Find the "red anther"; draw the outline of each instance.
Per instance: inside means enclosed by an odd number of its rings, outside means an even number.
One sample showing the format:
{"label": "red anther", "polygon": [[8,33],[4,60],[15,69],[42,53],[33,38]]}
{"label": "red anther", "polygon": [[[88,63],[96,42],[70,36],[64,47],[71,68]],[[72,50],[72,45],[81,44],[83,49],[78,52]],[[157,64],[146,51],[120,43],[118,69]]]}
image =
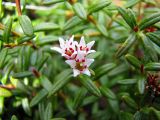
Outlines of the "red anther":
{"label": "red anther", "polygon": [[64,50],[67,51],[67,48]]}
{"label": "red anther", "polygon": [[72,53],[74,53],[74,50],[71,50]]}
{"label": "red anther", "polygon": [[72,50],[74,49],[70,48],[68,49]]}
{"label": "red anther", "polygon": [[82,59],[82,62],[85,62],[85,59]]}
{"label": "red anther", "polygon": [[89,48],[86,48],[87,53],[89,50]]}
{"label": "red anther", "polygon": [[77,59],[76,62],[79,62],[79,59]]}
{"label": "red anther", "polygon": [[69,44],[72,45],[72,42]]}
{"label": "red anther", "polygon": [[74,59],[77,57],[77,53],[74,57]]}
{"label": "red anther", "polygon": [[87,68],[87,65],[85,65],[84,68]]}
{"label": "red anther", "polygon": [[80,46],[80,50],[82,50],[82,46]]}

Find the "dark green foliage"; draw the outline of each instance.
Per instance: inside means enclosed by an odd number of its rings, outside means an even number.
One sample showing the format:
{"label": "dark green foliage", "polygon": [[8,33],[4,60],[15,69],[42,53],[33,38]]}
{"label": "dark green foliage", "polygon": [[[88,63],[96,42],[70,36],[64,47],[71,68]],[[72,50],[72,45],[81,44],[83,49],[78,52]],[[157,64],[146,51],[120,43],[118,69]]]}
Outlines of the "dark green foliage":
{"label": "dark green foliage", "polygon": [[[27,0],[20,0],[22,6],[20,11],[19,0],[16,0],[16,9],[4,1],[0,0],[0,16],[1,20],[0,25],[0,120],[160,120],[160,77],[159,73],[160,69],[160,14],[159,9],[160,3],[156,0],[148,1],[150,0],[41,0]],[[91,53],[86,57],[94,60],[89,69],[91,76],[81,75],[73,78],[73,71],[65,62],[65,58],[50,48],[59,46],[59,37],[67,40],[74,34],[74,40],[79,43],[81,37],[84,36],[85,42],[96,41],[92,48],[97,53]]]}

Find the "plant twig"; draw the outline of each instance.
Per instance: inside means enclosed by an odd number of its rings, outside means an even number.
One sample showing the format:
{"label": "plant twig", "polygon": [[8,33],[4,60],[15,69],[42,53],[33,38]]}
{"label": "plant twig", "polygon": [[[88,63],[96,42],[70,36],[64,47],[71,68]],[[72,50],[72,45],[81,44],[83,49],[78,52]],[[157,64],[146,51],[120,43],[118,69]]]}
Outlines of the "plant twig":
{"label": "plant twig", "polygon": [[15,0],[16,4],[17,12],[18,10],[18,15],[21,16],[22,14],[20,2],[20,0]]}

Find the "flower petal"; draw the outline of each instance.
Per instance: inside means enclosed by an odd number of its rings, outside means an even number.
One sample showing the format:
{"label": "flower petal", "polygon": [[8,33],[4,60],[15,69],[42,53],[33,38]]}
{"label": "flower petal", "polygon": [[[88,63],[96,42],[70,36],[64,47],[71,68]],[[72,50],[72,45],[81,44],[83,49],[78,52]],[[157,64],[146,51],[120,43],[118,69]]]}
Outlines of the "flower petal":
{"label": "flower petal", "polygon": [[69,57],[68,55],[63,53],[62,56],[66,58],[66,59],[70,59],[70,55]]}
{"label": "flower petal", "polygon": [[95,41],[92,41],[87,44],[87,48],[89,48],[89,51],[93,45],[94,45]]}
{"label": "flower petal", "polygon": [[88,68],[94,61],[94,59],[86,59],[86,60],[85,64],[87,65]]}
{"label": "flower petal", "polygon": [[75,59],[76,54],[77,56],[77,52],[76,50],[73,54],[72,52],[71,58],[74,58]]}
{"label": "flower petal", "polygon": [[60,47],[63,48],[65,46],[65,42],[63,38],[59,38]]}
{"label": "flower petal", "polygon": [[74,60],[66,60],[65,62],[70,65],[71,68],[75,68],[76,64],[76,61]]}
{"label": "flower petal", "polygon": [[80,74],[80,71],[76,69],[73,69],[73,76],[75,77]]}
{"label": "flower petal", "polygon": [[56,52],[62,53],[62,49],[58,47],[52,47],[49,49],[53,50],[58,51]]}
{"label": "flower petal", "polygon": [[79,44],[81,46],[86,47],[86,42],[85,44],[84,36],[82,36]]}
{"label": "flower petal", "polygon": [[76,60],[82,61],[81,60],[85,59],[86,53],[85,51],[78,51],[77,53]]}
{"label": "flower petal", "polygon": [[69,40],[69,42],[73,42],[74,38],[74,36],[73,34]]}
{"label": "flower petal", "polygon": [[87,54],[97,52],[94,50],[89,50],[87,53]]}
{"label": "flower petal", "polygon": [[82,72],[82,73],[87,75],[90,76],[91,76],[91,74],[89,70],[88,69],[84,69]]}

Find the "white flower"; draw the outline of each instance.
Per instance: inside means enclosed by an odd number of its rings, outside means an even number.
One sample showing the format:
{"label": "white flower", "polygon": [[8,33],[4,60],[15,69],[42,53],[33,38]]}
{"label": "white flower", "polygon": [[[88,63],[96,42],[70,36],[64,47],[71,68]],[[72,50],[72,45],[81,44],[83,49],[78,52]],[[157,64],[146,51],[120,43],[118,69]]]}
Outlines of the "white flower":
{"label": "white flower", "polygon": [[70,65],[70,66],[73,70],[73,76],[75,77],[80,74],[85,74],[89,76],[91,76],[91,74],[88,68],[89,68],[89,67],[94,61],[94,59],[84,59],[84,61],[82,62],[77,62],[74,60],[66,60],[66,63]]}
{"label": "white flower", "polygon": [[66,40],[66,41],[61,38],[59,38],[60,47],[53,47],[50,49],[55,50],[58,52],[67,59],[65,62],[70,65],[70,66],[73,70],[74,77],[75,77],[80,74],[85,74],[89,76],[91,75],[90,70],[89,72],[89,67],[94,61],[94,59],[90,59],[86,58],[88,54],[95,52],[95,50],[91,50],[91,47],[94,45],[95,41],[92,41],[86,44],[84,38],[85,37],[81,37],[81,39],[79,43],[73,40],[74,38],[74,36],[73,36],[68,40]]}
{"label": "white flower", "polygon": [[78,43],[75,41],[73,41],[74,37],[73,35],[70,39],[65,41],[64,39],[60,38],[59,39],[60,47],[53,47],[50,49],[54,50],[58,52],[67,59],[74,59],[77,53],[76,48],[76,46],[74,46]]}
{"label": "white flower", "polygon": [[87,55],[88,54],[93,52],[97,52],[95,50],[91,50],[91,47],[94,45],[95,41],[92,41],[86,44],[84,38],[84,36],[82,36],[79,44],[77,43],[76,42],[78,49],[78,50],[83,51],[85,51]]}

